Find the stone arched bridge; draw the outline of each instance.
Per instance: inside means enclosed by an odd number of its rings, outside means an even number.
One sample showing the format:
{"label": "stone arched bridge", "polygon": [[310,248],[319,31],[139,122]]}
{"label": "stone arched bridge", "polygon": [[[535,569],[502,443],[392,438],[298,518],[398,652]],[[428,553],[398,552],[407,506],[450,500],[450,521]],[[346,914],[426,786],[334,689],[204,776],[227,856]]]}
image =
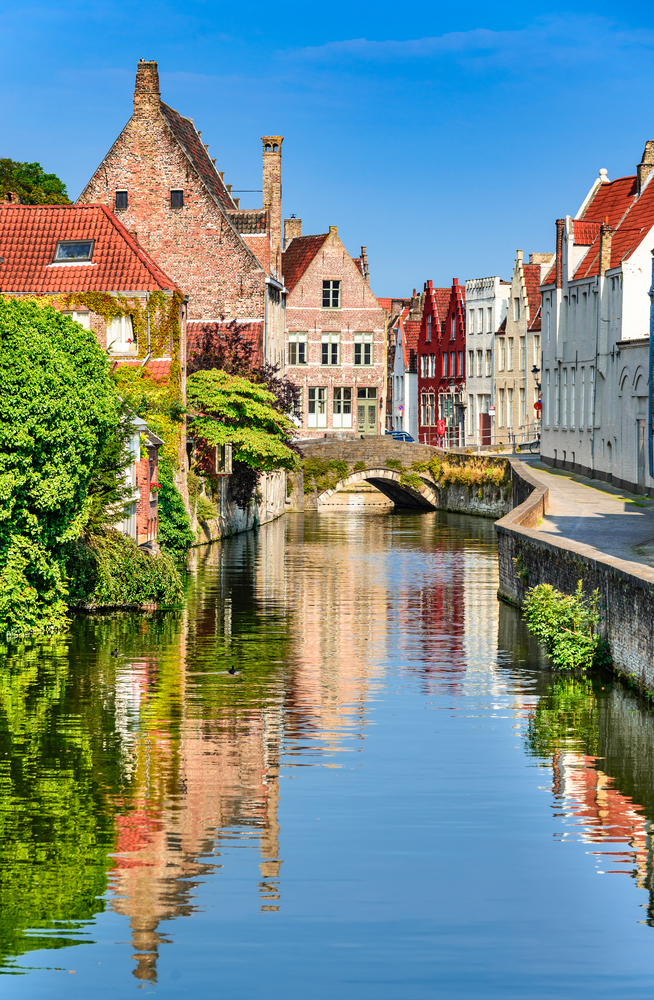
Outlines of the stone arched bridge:
{"label": "stone arched bridge", "polygon": [[[330,438],[301,442],[300,446],[305,460],[315,457],[326,462],[335,461],[346,463],[349,470],[348,474],[339,479],[332,487],[305,495],[299,477],[294,483],[291,504],[295,509],[316,509],[326,503],[333,494],[344,487],[363,482],[369,483],[377,488],[398,506],[435,510],[439,506],[438,491],[429,474],[412,472],[408,483],[406,473],[388,466],[388,461],[399,462],[404,469],[410,470],[412,463],[428,461],[434,454],[444,454],[440,450],[430,446],[397,441],[385,436],[343,440]],[[353,468],[364,464],[365,468]]]}

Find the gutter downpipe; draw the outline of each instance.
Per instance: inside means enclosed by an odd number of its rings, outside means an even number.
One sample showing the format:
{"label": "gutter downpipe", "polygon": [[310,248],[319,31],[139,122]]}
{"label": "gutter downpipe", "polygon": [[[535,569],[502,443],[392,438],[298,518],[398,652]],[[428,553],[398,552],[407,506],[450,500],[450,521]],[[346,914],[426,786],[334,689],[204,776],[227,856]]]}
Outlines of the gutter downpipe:
{"label": "gutter downpipe", "polygon": [[652,380],[654,372],[654,250],[652,250],[652,284],[649,291],[650,301],[649,371],[649,388],[648,397],[649,401],[648,410],[648,454],[649,474],[650,478],[654,478],[654,453],[653,430],[652,422],[653,420],[653,415],[652,411],[654,398]]}

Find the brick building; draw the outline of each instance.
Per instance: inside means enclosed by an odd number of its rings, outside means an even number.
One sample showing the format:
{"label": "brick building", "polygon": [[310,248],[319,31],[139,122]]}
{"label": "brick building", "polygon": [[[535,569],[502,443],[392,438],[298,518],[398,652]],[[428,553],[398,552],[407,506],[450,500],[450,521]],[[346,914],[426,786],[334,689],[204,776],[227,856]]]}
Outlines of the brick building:
{"label": "brick building", "polygon": [[378,434],[382,431],[384,392],[387,368],[384,311],[369,287],[365,247],[360,258],[352,259],[338,235],[336,226],[331,226],[328,233],[312,236],[301,236],[301,219],[285,220],[284,249],[282,268],[288,292],[287,307],[287,378],[301,389],[301,437],[316,437],[331,433]]}
{"label": "brick building", "polygon": [[[183,293],[137,243],[105,205],[63,206],[25,206],[17,204],[0,204],[0,294],[15,297],[43,297],[43,301],[62,311],[94,335],[103,349],[107,349],[116,364],[140,365],[155,352],[139,342],[133,318],[152,292],[163,292],[166,299]],[[131,443],[133,461],[129,473],[134,494],[124,522],[118,527],[140,544],[155,541],[158,530],[158,494],[156,488],[158,477],[158,450],[162,443],[141,420]],[[146,360],[147,370],[156,381],[168,380],[172,362],[172,343],[163,343],[162,355]],[[94,299],[87,293],[104,293],[115,298],[127,310],[120,315],[107,317],[90,309]],[[182,353],[186,342],[185,305],[181,305],[179,318]],[[144,361],[134,359],[140,352]]]}
{"label": "brick building", "polygon": [[206,331],[218,331],[234,319],[258,343],[261,355],[270,363],[284,364],[284,288],[281,278],[281,136],[263,136],[263,208],[252,210],[240,209],[240,200],[231,196],[232,185],[226,185],[194,123],[161,101],[157,62],[138,62],[133,114],[80,196],[78,204],[102,202],[113,210],[124,225],[188,294],[189,350]]}
{"label": "brick building", "polygon": [[[459,446],[465,444],[465,429],[463,421],[465,409],[465,373],[466,317],[465,289],[455,277],[451,288],[434,288],[430,280],[424,286],[421,324],[418,342],[418,439],[421,443]],[[444,434],[438,434],[438,420],[443,421],[445,429]]]}

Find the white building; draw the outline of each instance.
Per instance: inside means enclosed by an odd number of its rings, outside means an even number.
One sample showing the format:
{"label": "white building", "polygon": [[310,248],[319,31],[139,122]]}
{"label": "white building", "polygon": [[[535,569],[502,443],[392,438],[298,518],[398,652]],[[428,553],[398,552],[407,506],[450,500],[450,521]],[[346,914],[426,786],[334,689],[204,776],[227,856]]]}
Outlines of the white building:
{"label": "white building", "polygon": [[391,327],[391,334],[395,347],[392,377],[392,398],[393,402],[392,431],[407,431],[417,442],[418,438],[418,374],[417,351],[420,328],[420,321],[412,318],[412,310],[407,306],[394,320]]}
{"label": "white building", "polygon": [[467,312],[466,335],[467,362],[466,377],[467,405],[467,420],[466,443],[476,445],[491,445],[491,418],[490,409],[494,395],[493,383],[495,334],[506,317],[510,284],[498,276],[466,280],[466,302]]}
{"label": "white building", "polygon": [[652,283],[652,251],[654,240],[654,141],[648,141],[636,174],[610,182],[604,168],[575,217],[557,220],[557,245],[555,263],[541,285],[543,353],[542,374],[543,412],[541,454],[547,463],[613,482],[621,488],[654,494],[654,480],[648,454],[651,446],[650,377],[650,290]]}

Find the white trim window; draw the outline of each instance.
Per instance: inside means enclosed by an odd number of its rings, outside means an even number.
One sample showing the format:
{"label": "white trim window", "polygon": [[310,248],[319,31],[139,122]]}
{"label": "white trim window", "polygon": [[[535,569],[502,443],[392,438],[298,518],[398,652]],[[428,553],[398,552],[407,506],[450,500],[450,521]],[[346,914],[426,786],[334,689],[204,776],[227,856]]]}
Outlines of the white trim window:
{"label": "white trim window", "polygon": [[369,366],[373,364],[373,333],[356,333],[354,336],[354,365],[361,366]]}
{"label": "white trim window", "polygon": [[63,311],[61,315],[67,316],[87,330],[90,330],[90,311]]}
{"label": "white trim window", "polygon": [[433,354],[429,354],[429,364],[428,369],[429,377],[435,378],[436,370],[436,356]]}
{"label": "white trim window", "polygon": [[109,321],[107,327],[107,344],[108,348],[112,354],[136,354],[138,350],[133,326],[132,317],[128,315],[113,316]]}
{"label": "white trim window", "polygon": [[321,336],[321,365],[338,366],[340,363],[340,333],[323,333]]}
{"label": "white trim window", "polygon": [[307,333],[296,332],[288,334],[288,365],[306,365],[308,361],[307,342]]}
{"label": "white trim window", "polygon": [[337,309],[341,306],[341,280],[326,279],[322,281],[322,308]]}
{"label": "white trim window", "polygon": [[334,428],[352,428],[352,389],[349,387],[335,387],[333,391],[333,415],[332,424]]}
{"label": "white trim window", "polygon": [[326,395],[327,391],[326,387],[308,387],[308,428],[326,428],[327,424],[327,410]]}

